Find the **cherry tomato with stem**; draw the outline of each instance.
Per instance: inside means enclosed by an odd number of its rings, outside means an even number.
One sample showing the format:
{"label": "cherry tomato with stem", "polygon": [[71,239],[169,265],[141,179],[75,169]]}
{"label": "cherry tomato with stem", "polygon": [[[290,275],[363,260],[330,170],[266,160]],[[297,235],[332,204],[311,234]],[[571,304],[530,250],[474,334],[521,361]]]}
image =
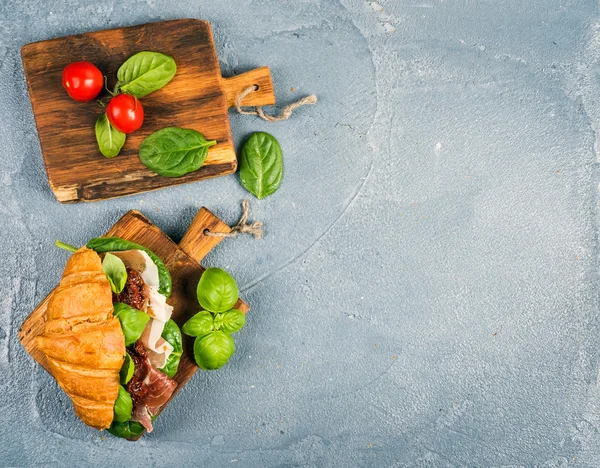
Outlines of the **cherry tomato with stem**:
{"label": "cherry tomato with stem", "polygon": [[106,114],[110,123],[118,130],[123,133],[128,134],[140,128],[144,119],[144,112],[141,102],[135,97],[128,94],[118,94],[109,101],[106,110]]}
{"label": "cherry tomato with stem", "polygon": [[103,88],[104,84],[104,78],[101,71],[91,62],[83,61],[71,63],[64,68],[62,74],[62,83],[70,97],[77,101],[84,102],[90,101],[97,97]]}

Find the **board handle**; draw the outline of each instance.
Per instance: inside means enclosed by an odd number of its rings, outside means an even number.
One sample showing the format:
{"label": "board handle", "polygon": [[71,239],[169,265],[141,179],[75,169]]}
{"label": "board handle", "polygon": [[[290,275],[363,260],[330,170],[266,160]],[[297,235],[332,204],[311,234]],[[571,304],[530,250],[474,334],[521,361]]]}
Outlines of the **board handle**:
{"label": "board handle", "polygon": [[220,242],[225,238],[222,237],[208,236],[204,234],[208,230],[212,232],[223,233],[228,233],[231,231],[230,227],[219,218],[206,208],[202,207],[198,212],[189,227],[178,246],[191,257],[199,263],[203,260],[206,255]]}
{"label": "board handle", "polygon": [[250,86],[254,85],[258,86],[258,89],[246,96],[242,102],[243,106],[253,106],[274,105],[276,101],[269,67],[264,66],[229,78],[222,78],[222,87],[227,103],[227,107],[234,107],[239,94]]}

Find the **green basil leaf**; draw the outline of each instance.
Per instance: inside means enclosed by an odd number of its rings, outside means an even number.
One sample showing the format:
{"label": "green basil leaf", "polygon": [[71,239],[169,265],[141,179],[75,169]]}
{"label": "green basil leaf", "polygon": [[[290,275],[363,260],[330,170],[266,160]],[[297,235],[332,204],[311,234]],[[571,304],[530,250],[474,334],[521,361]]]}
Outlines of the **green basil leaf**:
{"label": "green basil leaf", "polygon": [[178,177],[197,170],[204,164],[208,153],[208,148],[216,144],[215,140],[207,141],[201,133],[192,129],[184,129],[177,127],[168,127],[157,131],[145,138],[139,146],[139,159],[147,168],[160,175],[168,177]]}
{"label": "green basil leaf", "polygon": [[123,438],[132,438],[138,436],[144,432],[144,428],[142,424],[138,422],[134,421],[120,422],[113,421],[111,425],[107,430],[110,433],[115,436]]}
{"label": "green basil leaf", "polygon": [[239,292],[236,282],[225,270],[213,267],[205,270],[200,279],[197,288],[197,297],[199,302],[203,309],[216,313],[230,310],[238,300]]}
{"label": "green basil leaf", "polygon": [[208,370],[213,370],[218,369],[226,363],[235,350],[235,346],[234,341],[230,335],[220,331],[216,331],[204,336],[196,338],[194,344],[194,357],[197,364],[201,369]]}
{"label": "green basil leaf", "polygon": [[119,422],[124,422],[128,421],[131,417],[133,408],[133,403],[132,399],[130,395],[124,387],[121,384],[119,387],[119,393],[114,405],[114,421]]}
{"label": "green basil leaf", "polygon": [[124,144],[127,136],[112,126],[109,121],[106,114],[102,114],[97,120],[95,126],[95,131],[96,137],[100,151],[105,157],[110,158],[117,156]]}
{"label": "green basil leaf", "polygon": [[214,329],[213,317],[211,313],[206,311],[202,311],[196,314],[185,323],[182,328],[183,331],[186,335],[195,337],[199,336],[203,336],[212,332]]}
{"label": "green basil leaf", "polygon": [[245,314],[236,309],[233,309],[226,312],[217,314],[214,319],[214,323],[215,329],[220,330],[228,334],[232,334],[240,330],[245,324]]}
{"label": "green basil leaf", "polygon": [[174,347],[164,366],[158,370],[161,371],[171,378],[176,374],[183,351],[182,337],[180,329],[174,321],[171,319],[166,322],[161,337]]}
{"label": "green basil leaf", "polygon": [[170,296],[172,289],[172,281],[168,270],[160,258],[149,249],[141,245],[118,237],[102,237],[91,239],[85,246],[99,253],[103,253],[113,251],[136,250],[141,250],[145,251],[157,267],[159,276],[159,287],[158,291],[167,298]]}
{"label": "green basil leaf", "polygon": [[114,303],[114,308],[113,315],[118,318],[121,323],[121,327],[125,338],[125,345],[129,346],[135,343],[141,335],[150,319],[149,315],[141,311],[134,309],[128,305],[123,303]]}
{"label": "green basil leaf", "polygon": [[110,284],[112,292],[118,294],[124,289],[127,279],[127,275],[126,268],[122,260],[114,255],[106,253],[102,262],[102,268]]}
{"label": "green basil leaf", "polygon": [[120,383],[124,385],[128,383],[132,378],[134,373],[135,367],[133,360],[130,355],[126,351],[126,357],[123,365],[120,371]]}
{"label": "green basil leaf", "polygon": [[240,170],[240,182],[246,189],[260,199],[262,199],[274,193],[280,186],[283,174],[283,164],[281,147],[276,139],[270,134],[263,132],[255,132],[248,139],[243,146],[239,162]]}
{"label": "green basil leaf", "polygon": [[117,73],[117,77],[120,84],[121,91],[139,98],[147,95],[161,88],[171,81],[175,74],[177,69],[176,64],[173,58],[167,55],[161,53],[148,51],[143,51],[134,55],[121,65]]}

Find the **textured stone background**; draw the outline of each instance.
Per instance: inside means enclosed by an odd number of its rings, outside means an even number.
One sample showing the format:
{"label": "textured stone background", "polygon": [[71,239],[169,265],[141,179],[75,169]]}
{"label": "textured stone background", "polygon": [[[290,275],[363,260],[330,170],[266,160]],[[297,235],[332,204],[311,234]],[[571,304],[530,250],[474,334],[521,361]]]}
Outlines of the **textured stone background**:
{"label": "textured stone background", "polygon": [[[0,4],[0,290],[0,465],[213,466],[429,466],[600,466],[600,423],[597,201],[600,110],[600,12],[596,1],[360,0],[229,1],[3,0]],[[264,241],[242,238],[225,242],[207,258],[207,264],[230,269],[253,308],[231,363],[216,373],[199,373],[157,421],[155,432],[134,444],[101,435],[79,423],[56,383],[27,356],[15,335],[24,318],[58,281],[67,255],[52,246],[55,237],[77,245],[104,231],[129,209],[138,208],[178,241],[198,208],[205,204],[230,222],[237,220],[240,200],[247,195],[234,176],[107,202],[62,206],[54,200],[46,179],[18,50],[25,43],[79,32],[181,17],[203,18],[212,21],[223,73],[227,76],[264,64],[272,66],[278,99],[283,103],[315,91],[321,102],[284,123],[266,124],[252,117],[232,115],[233,134],[239,144],[250,131],[266,130],[278,137],[285,152],[285,179],[279,192],[264,201],[252,201],[252,216],[267,223]]]}

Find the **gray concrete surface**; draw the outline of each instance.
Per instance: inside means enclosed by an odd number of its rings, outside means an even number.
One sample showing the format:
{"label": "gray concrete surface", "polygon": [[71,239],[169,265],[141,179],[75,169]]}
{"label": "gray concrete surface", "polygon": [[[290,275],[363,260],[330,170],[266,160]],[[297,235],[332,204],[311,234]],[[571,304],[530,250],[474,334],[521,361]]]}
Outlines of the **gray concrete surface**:
{"label": "gray concrete surface", "polygon": [[[597,1],[380,0],[224,1],[4,0],[0,3],[0,276],[0,466],[188,466],[301,467],[600,466],[600,421],[597,208],[600,107],[600,14]],[[15,334],[24,318],[58,281],[67,255],[52,246],[55,237],[78,245],[103,232],[130,208],[140,209],[177,241],[202,204],[234,223],[246,193],[234,176],[101,203],[64,206],[54,200],[46,179],[18,50],[24,43],[78,32],[180,17],[202,18],[212,21],[223,73],[227,76],[264,64],[272,67],[278,99],[283,103],[315,91],[321,102],[284,123],[266,124],[252,117],[231,115],[234,138],[239,144],[250,131],[265,130],[279,138],[285,154],[285,177],[280,191],[264,201],[252,200],[252,217],[266,222],[266,237],[261,242],[246,237],[225,242],[207,258],[207,264],[230,269],[253,308],[230,363],[219,372],[199,373],[157,421],[155,432],[134,444],[101,435],[79,423],[56,383],[27,356]]]}

